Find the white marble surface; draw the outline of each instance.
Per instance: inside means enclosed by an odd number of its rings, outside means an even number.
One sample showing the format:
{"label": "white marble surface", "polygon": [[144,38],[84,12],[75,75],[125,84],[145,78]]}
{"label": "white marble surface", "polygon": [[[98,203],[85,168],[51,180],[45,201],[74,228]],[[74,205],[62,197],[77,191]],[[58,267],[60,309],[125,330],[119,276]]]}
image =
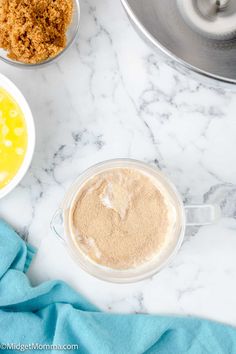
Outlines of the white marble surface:
{"label": "white marble surface", "polygon": [[[37,145],[31,169],[18,188],[0,202],[0,217],[7,219],[25,238],[40,248],[29,273],[34,284],[49,279],[59,278],[65,280],[105,311],[122,312],[139,312],[196,315],[227,322],[236,325],[236,163],[235,155],[236,147],[236,93],[207,87],[178,73],[160,61],[157,55],[141,41],[129,23],[118,0],[81,0],[82,18],[79,40],[58,63],[39,70],[27,71],[16,69],[1,63],[0,70],[17,84],[27,98],[34,114],[37,131]],[[157,165],[172,179],[187,203],[220,203],[224,215],[217,224],[199,229],[189,229],[180,252],[170,266],[157,275],[140,283],[125,285],[109,284],[91,277],[78,268],[69,257],[65,249],[50,232],[50,221],[66,190],[75,177],[87,167],[102,160],[116,157],[132,157]]]}

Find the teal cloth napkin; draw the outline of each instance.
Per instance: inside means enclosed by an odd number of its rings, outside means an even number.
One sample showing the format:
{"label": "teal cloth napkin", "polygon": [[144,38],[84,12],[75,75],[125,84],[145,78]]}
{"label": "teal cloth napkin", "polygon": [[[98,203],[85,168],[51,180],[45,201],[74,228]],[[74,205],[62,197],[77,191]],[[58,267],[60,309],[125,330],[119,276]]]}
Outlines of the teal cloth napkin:
{"label": "teal cloth napkin", "polygon": [[[200,319],[165,316],[155,316],[138,314],[132,315],[114,315],[101,312],[65,283],[61,281],[52,281],[46,282],[36,287],[32,287],[25,273],[34,254],[34,249],[28,245],[4,222],[0,220],[0,345],[5,345],[10,343],[19,344],[26,344],[37,343],[43,345],[55,345],[76,344],[80,347],[71,351],[76,353],[107,354],[130,354],[153,353],[182,354],[186,353],[195,354],[207,353],[214,354],[231,354],[236,353],[236,329],[222,324]],[[18,351],[4,349],[4,353],[13,353]],[[52,351],[48,348],[45,352],[66,352],[64,351]],[[30,353],[43,352],[36,350],[29,350]]]}

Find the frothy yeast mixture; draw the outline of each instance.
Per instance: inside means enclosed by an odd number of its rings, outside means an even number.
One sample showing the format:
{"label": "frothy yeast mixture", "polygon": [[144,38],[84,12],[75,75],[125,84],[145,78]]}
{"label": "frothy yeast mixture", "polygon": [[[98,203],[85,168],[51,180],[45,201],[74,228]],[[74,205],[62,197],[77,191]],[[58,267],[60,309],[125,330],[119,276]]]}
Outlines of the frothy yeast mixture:
{"label": "frothy yeast mixture", "polygon": [[83,184],[76,196],[70,210],[69,220],[75,246],[80,248],[85,255],[95,262],[101,265],[109,268],[122,270],[137,267],[154,258],[167,246],[170,241],[176,217],[174,208],[169,196],[162,187],[158,185],[155,178],[146,174],[135,168],[113,168],[96,175]]}

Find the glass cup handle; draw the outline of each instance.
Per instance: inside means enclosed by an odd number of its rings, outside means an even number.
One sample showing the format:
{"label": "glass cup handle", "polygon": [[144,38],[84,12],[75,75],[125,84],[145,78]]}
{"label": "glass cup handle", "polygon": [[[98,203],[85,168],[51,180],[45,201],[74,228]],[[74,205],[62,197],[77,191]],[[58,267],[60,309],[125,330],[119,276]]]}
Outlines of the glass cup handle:
{"label": "glass cup handle", "polygon": [[62,235],[64,233],[63,230],[63,213],[62,209],[58,209],[53,216],[50,225],[51,229],[56,237],[62,242],[65,244],[65,240]]}
{"label": "glass cup handle", "polygon": [[185,208],[186,220],[186,225],[189,226],[201,226],[213,224],[215,222],[220,218],[221,214],[219,206],[215,205],[206,204],[204,205],[188,205],[183,208]]}

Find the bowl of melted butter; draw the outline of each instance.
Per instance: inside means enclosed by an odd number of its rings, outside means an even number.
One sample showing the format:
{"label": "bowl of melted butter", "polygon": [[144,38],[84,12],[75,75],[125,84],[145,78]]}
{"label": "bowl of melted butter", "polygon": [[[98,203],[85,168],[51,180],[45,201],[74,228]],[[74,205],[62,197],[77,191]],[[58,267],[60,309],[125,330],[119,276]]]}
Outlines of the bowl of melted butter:
{"label": "bowl of melted butter", "polygon": [[0,198],[5,196],[17,186],[27,171],[30,165],[34,151],[35,143],[35,130],[33,117],[28,104],[24,97],[17,87],[8,79],[4,76],[0,74]]}

